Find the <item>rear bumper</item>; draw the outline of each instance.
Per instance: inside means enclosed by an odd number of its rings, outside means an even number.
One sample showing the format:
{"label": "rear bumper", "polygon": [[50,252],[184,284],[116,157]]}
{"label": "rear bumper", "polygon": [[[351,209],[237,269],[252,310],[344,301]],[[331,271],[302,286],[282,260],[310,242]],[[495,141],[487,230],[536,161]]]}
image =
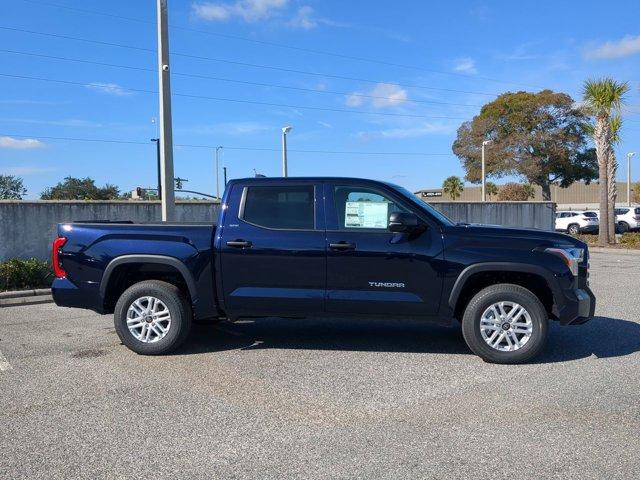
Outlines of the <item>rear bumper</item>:
{"label": "rear bumper", "polygon": [[564,306],[556,312],[557,317],[562,325],[577,325],[585,323],[593,317],[595,312],[596,300],[595,296],[588,287],[571,290],[564,292]]}
{"label": "rear bumper", "polygon": [[102,298],[96,285],[92,284],[88,284],[80,288],[66,278],[57,278],[53,281],[51,289],[53,299],[57,306],[91,309],[99,313],[104,313]]}
{"label": "rear bumper", "polygon": [[587,225],[585,226],[580,228],[580,231],[583,233],[594,233],[598,231],[599,230],[599,226],[597,225]]}

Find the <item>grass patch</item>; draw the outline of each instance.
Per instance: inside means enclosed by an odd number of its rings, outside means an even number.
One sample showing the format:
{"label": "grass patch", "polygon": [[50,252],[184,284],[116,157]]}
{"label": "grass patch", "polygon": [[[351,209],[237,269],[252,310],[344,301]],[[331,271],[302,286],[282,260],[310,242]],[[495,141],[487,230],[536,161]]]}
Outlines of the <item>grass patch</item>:
{"label": "grass patch", "polygon": [[21,290],[37,288],[45,288],[50,286],[53,278],[53,273],[49,262],[32,258],[27,260],[19,259],[11,259],[0,263],[0,291],[4,291]]}
{"label": "grass patch", "polygon": [[[640,249],[640,232],[629,232],[622,234],[619,238],[619,243],[615,245],[610,245],[610,247],[615,248],[625,248]],[[590,246],[598,246],[598,234],[580,234],[573,236],[576,238],[586,243]]]}

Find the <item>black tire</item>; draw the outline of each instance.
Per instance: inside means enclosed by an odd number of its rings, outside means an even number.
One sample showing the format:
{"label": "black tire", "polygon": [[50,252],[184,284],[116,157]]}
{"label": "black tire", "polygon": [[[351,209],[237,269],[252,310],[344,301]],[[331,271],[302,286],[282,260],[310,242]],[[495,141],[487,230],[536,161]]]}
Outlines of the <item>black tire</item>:
{"label": "black tire", "polygon": [[580,226],[577,224],[570,224],[567,230],[569,234],[574,235],[578,235],[580,232]]}
{"label": "black tire", "polygon": [[621,233],[625,233],[630,231],[630,225],[626,222],[622,221],[618,223],[618,232]]}
{"label": "black tire", "polygon": [[[116,332],[123,344],[136,353],[144,355],[157,355],[169,353],[181,345],[187,337],[190,331],[192,323],[192,313],[190,304],[184,294],[174,285],[159,280],[146,280],[133,285],[123,292],[116,304],[114,312],[114,323]],[[152,343],[145,343],[137,339],[129,330],[127,326],[127,311],[134,301],[145,296],[152,296],[162,301],[166,306],[171,316],[171,321],[169,329],[165,336]]]}
{"label": "black tire", "polygon": [[[462,325],[463,336],[469,348],[486,362],[505,364],[516,364],[528,362],[540,353],[545,346],[548,332],[548,314],[539,299],[529,290],[518,285],[510,284],[497,284],[485,288],[479,292],[471,299],[466,308],[463,316]],[[483,339],[480,329],[480,319],[487,308],[500,301],[516,302],[526,309],[531,318],[532,328],[532,334],[528,341],[519,349],[512,351],[501,351],[493,348]]]}

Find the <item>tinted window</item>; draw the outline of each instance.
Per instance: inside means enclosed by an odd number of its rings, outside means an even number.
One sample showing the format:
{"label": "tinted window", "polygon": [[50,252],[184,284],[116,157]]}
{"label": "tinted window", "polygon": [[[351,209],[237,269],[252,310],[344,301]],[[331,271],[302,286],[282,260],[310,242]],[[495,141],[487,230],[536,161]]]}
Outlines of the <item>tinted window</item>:
{"label": "tinted window", "polygon": [[640,208],[635,208],[634,212],[635,212],[636,215],[640,215]]}
{"label": "tinted window", "polygon": [[594,212],[584,212],[583,215],[585,217],[593,218],[597,218],[597,214]]}
{"label": "tinted window", "polygon": [[619,209],[615,209],[615,215],[624,215],[628,213],[629,209],[621,209],[617,208]]}
{"label": "tinted window", "polygon": [[245,221],[263,227],[278,229],[314,229],[314,188],[311,184],[303,186],[265,186],[247,187],[244,208],[241,218]]}
{"label": "tinted window", "polygon": [[334,199],[339,223],[338,229],[379,229],[383,230],[388,228],[388,223],[389,215],[394,212],[407,212],[406,209],[396,204],[394,201],[383,194],[367,188],[349,187],[335,187]]}

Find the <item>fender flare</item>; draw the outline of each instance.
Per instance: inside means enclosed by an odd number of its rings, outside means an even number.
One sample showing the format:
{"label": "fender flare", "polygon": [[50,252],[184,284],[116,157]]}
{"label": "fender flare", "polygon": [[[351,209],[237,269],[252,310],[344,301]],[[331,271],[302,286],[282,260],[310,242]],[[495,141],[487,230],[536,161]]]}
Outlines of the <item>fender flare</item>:
{"label": "fender flare", "polygon": [[448,304],[453,310],[466,283],[471,276],[477,273],[489,271],[508,272],[517,272],[534,274],[544,278],[553,295],[555,301],[561,297],[561,292],[556,279],[553,273],[541,266],[530,264],[514,262],[485,262],[471,265],[465,268],[459,275],[455,282],[450,294]]}
{"label": "fender flare", "polygon": [[120,265],[133,263],[160,264],[167,265],[176,268],[183,277],[185,281],[191,297],[192,303],[197,297],[197,290],[195,281],[192,274],[184,263],[177,258],[163,255],[137,254],[119,256],[111,260],[105,268],[100,284],[100,294],[102,298],[105,298],[107,286],[114,270]]}

